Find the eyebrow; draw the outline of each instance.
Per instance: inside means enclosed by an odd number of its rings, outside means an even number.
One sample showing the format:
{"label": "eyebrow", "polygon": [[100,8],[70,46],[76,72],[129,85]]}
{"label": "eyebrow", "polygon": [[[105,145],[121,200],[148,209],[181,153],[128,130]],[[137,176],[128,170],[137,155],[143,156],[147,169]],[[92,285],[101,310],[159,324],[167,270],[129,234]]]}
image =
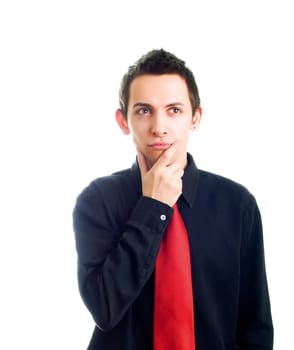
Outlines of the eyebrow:
{"label": "eyebrow", "polygon": [[183,103],[179,102],[173,102],[175,103],[171,103],[166,106],[167,107],[180,106],[184,107],[185,105]]}
{"label": "eyebrow", "polygon": [[[132,107],[134,108],[139,107],[147,107],[151,108],[152,106],[151,104],[140,102],[135,103]],[[166,107],[180,106],[184,107],[185,105],[183,103],[179,102],[172,102],[174,103],[170,103],[165,106]]]}
{"label": "eyebrow", "polygon": [[137,102],[139,103],[135,103],[132,107],[134,108],[139,107],[152,107],[150,104],[141,102]]}

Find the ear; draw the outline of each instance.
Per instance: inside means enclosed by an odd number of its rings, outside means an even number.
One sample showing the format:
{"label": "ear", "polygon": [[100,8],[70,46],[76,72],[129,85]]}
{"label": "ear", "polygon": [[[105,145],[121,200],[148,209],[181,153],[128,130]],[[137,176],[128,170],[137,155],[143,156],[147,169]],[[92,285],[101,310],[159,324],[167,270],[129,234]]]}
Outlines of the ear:
{"label": "ear", "polygon": [[202,115],[202,107],[198,107],[194,114],[192,118],[192,130],[194,131],[199,129],[199,127]]}
{"label": "ear", "polygon": [[130,134],[130,131],[127,120],[123,113],[121,109],[117,109],[115,115],[117,123],[124,134],[126,135]]}

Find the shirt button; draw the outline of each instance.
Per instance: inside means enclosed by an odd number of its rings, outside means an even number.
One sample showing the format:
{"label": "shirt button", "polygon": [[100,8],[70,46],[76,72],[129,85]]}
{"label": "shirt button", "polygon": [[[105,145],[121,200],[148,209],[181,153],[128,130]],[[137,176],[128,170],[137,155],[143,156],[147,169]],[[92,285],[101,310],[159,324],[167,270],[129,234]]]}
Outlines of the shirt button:
{"label": "shirt button", "polygon": [[166,215],[162,214],[160,217],[161,220],[164,221],[166,220]]}

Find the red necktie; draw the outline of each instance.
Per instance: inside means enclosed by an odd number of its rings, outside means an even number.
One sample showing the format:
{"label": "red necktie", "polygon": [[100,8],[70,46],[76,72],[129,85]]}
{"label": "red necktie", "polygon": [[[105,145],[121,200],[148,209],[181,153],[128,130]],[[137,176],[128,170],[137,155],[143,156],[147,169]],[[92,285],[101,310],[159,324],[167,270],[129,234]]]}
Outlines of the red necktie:
{"label": "red necktie", "polygon": [[155,271],[155,294],[154,317],[154,350],[195,350],[194,319],[191,267],[189,244],[186,229],[176,204],[173,215],[167,229],[161,242],[160,248],[156,262]]}

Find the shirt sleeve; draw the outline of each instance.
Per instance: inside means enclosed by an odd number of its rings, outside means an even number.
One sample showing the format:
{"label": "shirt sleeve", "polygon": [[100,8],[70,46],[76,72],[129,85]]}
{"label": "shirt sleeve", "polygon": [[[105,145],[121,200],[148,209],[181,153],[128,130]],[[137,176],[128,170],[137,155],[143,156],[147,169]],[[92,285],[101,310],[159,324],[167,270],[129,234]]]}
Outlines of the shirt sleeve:
{"label": "shirt sleeve", "polygon": [[259,210],[254,198],[252,196],[244,212],[243,219],[240,268],[240,291],[239,308],[237,332],[237,343],[238,349],[243,350],[259,349],[262,350],[272,350],[273,346],[273,330],[268,289],[265,265],[262,224]]}
{"label": "shirt sleeve", "polygon": [[154,269],[155,262],[159,247],[161,238],[167,226],[173,211],[171,207],[156,200],[143,196],[139,198],[130,216],[119,230],[115,224],[115,213],[111,213],[103,198],[90,196],[85,193],[78,198],[73,214],[73,220],[78,258],[78,280],[81,297],[92,315],[97,326],[104,331],[110,330],[120,321],[131,305],[136,299]]}

